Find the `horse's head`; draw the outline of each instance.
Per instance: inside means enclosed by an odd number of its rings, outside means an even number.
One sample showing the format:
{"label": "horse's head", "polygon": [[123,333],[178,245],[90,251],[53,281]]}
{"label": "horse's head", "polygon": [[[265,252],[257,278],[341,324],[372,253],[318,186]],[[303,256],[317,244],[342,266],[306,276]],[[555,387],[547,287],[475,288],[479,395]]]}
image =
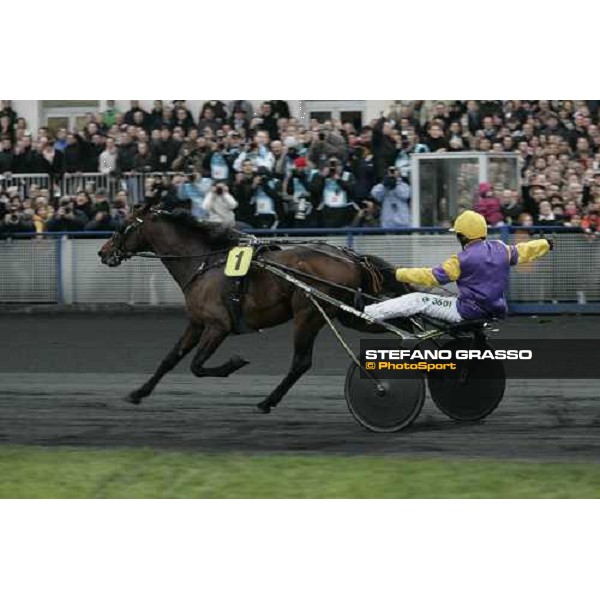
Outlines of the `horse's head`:
{"label": "horse's head", "polygon": [[145,220],[151,217],[148,211],[145,207],[133,212],[117,229],[106,243],[102,247],[98,253],[102,263],[110,267],[116,267],[136,253],[150,249],[145,238],[143,229]]}

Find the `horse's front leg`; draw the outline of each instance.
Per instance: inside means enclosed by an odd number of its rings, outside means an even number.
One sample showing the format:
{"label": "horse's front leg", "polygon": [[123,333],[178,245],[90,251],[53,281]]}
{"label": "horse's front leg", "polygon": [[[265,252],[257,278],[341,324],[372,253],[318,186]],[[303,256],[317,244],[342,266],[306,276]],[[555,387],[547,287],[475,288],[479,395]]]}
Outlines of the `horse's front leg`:
{"label": "horse's front leg", "polygon": [[283,397],[305,372],[309,370],[312,364],[312,358],[315,338],[325,322],[314,306],[310,305],[295,313],[294,318],[294,354],[291,367],[288,373],[279,385],[270,393],[268,397],[257,405],[258,409],[264,413],[268,413],[280,402]]}
{"label": "horse's front leg", "polygon": [[141,387],[135,390],[125,397],[125,401],[135,404],[139,404],[143,398],[148,396],[165,374],[171,370],[195,347],[199,340],[202,331],[202,327],[190,323],[182,336],[157,369],[150,379],[144,383]]}
{"label": "horse's front leg", "polygon": [[191,370],[194,375],[198,377],[226,377],[250,363],[238,355],[235,355],[224,364],[214,367],[203,367],[204,363],[210,358],[225,339],[229,335],[230,331],[218,325],[206,325],[199,342],[199,347],[191,365]]}

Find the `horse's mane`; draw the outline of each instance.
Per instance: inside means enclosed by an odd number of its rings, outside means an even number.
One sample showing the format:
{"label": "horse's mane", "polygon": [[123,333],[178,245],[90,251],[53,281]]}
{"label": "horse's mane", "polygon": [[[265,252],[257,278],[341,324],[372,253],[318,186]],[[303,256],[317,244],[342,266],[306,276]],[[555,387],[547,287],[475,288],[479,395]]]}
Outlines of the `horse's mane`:
{"label": "horse's mane", "polygon": [[190,213],[184,210],[176,210],[172,212],[159,212],[160,217],[176,225],[200,235],[209,246],[216,249],[232,247],[238,243],[240,239],[240,233],[230,227],[215,223],[200,221],[196,220]]}

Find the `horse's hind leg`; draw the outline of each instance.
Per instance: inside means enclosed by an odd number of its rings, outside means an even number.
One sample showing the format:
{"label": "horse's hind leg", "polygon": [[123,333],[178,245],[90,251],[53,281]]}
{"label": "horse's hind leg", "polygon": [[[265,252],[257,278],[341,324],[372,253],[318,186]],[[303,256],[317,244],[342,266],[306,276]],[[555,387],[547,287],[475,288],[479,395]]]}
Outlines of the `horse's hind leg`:
{"label": "horse's hind leg", "polygon": [[161,363],[151,378],[147,381],[139,388],[130,393],[125,399],[128,403],[139,404],[143,398],[148,396],[165,374],[174,368],[194,347],[198,343],[202,329],[192,323],[190,323],[182,336],[174,347],[167,356]]}
{"label": "horse's hind leg", "polygon": [[210,325],[205,328],[199,342],[199,347],[191,365],[191,370],[194,375],[198,377],[204,377],[208,376],[217,377],[226,377],[249,363],[250,362],[237,355],[234,356],[225,363],[216,367],[203,367],[204,363],[209,359],[228,335],[229,331],[221,328],[215,325]]}
{"label": "horse's hind leg", "polygon": [[270,393],[268,397],[257,405],[258,409],[263,413],[267,413],[280,402],[283,397],[304,373],[309,370],[312,364],[312,357],[315,339],[324,322],[323,318],[311,304],[294,315],[294,354],[291,367],[288,373],[279,385]]}

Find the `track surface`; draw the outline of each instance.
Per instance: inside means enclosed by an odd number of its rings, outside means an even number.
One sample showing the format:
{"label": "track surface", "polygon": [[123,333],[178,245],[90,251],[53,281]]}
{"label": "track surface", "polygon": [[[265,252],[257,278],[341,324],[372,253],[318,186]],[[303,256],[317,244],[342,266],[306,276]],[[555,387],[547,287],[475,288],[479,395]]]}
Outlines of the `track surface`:
{"label": "track surface", "polygon": [[[281,379],[290,363],[292,331],[288,325],[257,334],[229,338],[209,364],[216,364],[238,352],[252,363],[228,379],[195,379],[188,370],[189,358],[164,380],[139,408],[120,402],[124,395],[143,382],[175,342],[186,323],[183,313],[81,314],[2,314],[0,325],[0,443],[110,447],[138,446],[208,451],[344,453],[517,458],[559,460],[600,460],[600,380],[583,381],[550,380],[508,381],[506,396],[498,411],[482,424],[455,424],[436,410],[429,399],[415,426],[404,432],[390,435],[372,434],[356,424],[347,410],[342,392],[348,359],[328,330],[319,335],[313,370],[300,381],[274,412],[267,416],[254,412],[254,407]],[[503,324],[501,337],[592,337],[600,339],[600,318],[574,316],[543,319],[514,318]],[[361,335],[348,331],[348,337],[356,347]]]}

